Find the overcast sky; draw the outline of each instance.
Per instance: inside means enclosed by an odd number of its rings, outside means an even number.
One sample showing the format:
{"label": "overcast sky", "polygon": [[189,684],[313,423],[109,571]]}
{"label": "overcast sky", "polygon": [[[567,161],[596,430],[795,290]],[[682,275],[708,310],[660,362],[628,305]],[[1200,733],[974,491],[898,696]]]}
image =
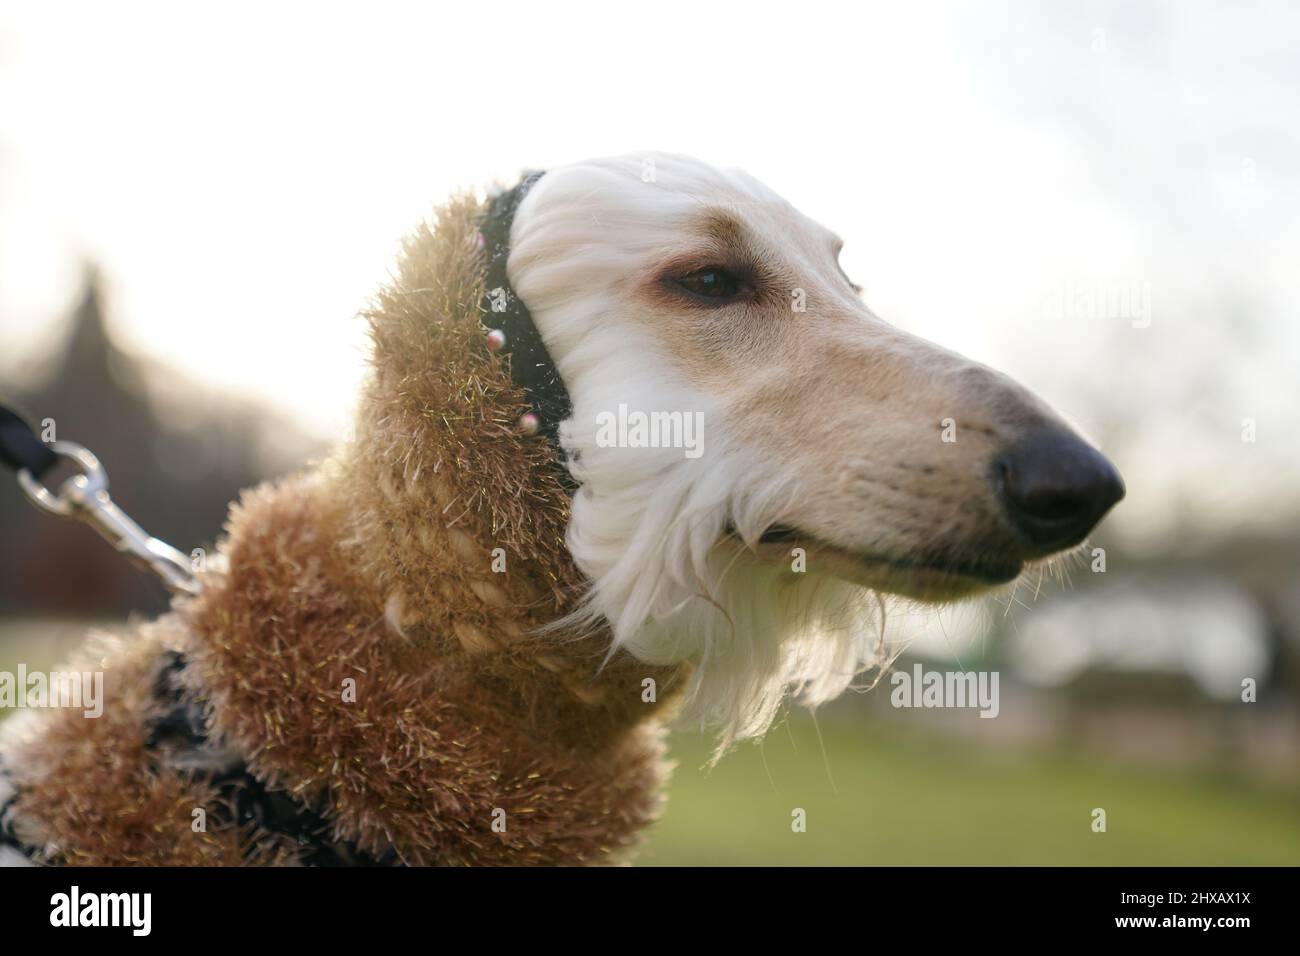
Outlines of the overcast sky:
{"label": "overcast sky", "polygon": [[[1151,534],[1179,519],[1170,497],[1210,503],[1207,520],[1242,521],[1295,490],[1300,473],[1294,414],[1300,359],[1295,303],[1300,300],[1300,12],[1283,4],[626,4],[359,4],[348,14],[313,5],[54,4],[0,4],[0,375],[28,366],[57,336],[84,258],[104,267],[112,326],[123,345],[215,386],[274,401],[323,436],[343,433],[362,371],[364,339],[355,313],[388,273],[400,236],[451,191],[594,155],[662,148],[748,169],[848,240],[842,261],[884,318],[1013,373],[1101,438],[1130,423],[1122,466]],[[1059,293],[1080,288],[1150,293],[1150,326],[1136,328],[1127,316],[1062,314]],[[1257,445],[1239,441],[1244,417],[1258,420]]]}

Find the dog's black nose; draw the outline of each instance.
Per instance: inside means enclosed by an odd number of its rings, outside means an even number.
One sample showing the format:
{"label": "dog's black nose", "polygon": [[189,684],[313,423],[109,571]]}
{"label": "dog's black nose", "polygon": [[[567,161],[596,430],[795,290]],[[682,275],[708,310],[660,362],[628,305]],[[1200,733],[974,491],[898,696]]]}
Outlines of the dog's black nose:
{"label": "dog's black nose", "polygon": [[1125,490],[1120,474],[1105,457],[1079,438],[1063,430],[1052,429],[1038,432],[1017,442],[996,458],[993,476],[1011,520],[1039,556],[1078,544],[1113,505],[1123,498]]}

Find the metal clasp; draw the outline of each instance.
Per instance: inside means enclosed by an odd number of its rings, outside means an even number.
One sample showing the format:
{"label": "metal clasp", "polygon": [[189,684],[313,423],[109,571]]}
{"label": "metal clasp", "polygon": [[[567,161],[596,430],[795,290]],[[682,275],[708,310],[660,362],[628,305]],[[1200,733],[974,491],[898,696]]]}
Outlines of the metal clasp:
{"label": "metal clasp", "polygon": [[170,545],[149,535],[112,501],[108,491],[108,476],[97,457],[86,448],[69,441],[55,441],[48,446],[54,453],[76,464],[82,472],[65,480],[56,493],[50,491],[25,468],[16,473],[19,484],[35,506],[51,514],[78,519],[90,525],[118,551],[138,565],[156,574],[171,593],[191,596],[199,593],[200,587],[187,556]]}

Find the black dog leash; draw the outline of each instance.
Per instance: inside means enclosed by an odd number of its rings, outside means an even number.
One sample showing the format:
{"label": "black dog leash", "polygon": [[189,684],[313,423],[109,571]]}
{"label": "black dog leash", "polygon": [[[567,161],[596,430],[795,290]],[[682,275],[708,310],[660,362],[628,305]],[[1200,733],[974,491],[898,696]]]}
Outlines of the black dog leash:
{"label": "black dog leash", "polygon": [[[127,558],[157,576],[172,594],[195,595],[200,590],[188,556],[162,541],[149,535],[111,500],[108,490],[108,475],[96,456],[86,448],[69,441],[43,442],[16,412],[0,404],[0,461],[16,472],[17,481],[27,497],[37,508],[53,515],[77,519],[89,525]],[[41,481],[63,459],[77,465],[79,473],[65,480],[57,491],[52,491]]]}
{"label": "black dog leash", "polygon": [[38,481],[58,462],[58,456],[51,448],[39,439],[23,419],[9,408],[0,404],[0,461],[13,471],[27,470]]}

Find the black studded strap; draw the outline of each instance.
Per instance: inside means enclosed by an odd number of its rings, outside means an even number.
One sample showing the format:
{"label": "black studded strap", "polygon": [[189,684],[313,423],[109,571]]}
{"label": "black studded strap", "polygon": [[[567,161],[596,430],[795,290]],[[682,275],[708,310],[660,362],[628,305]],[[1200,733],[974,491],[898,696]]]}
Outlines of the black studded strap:
{"label": "black studded strap", "polygon": [[[209,820],[222,827],[254,825],[264,832],[276,835],[295,850],[301,865],[323,867],[372,867],[393,866],[401,863],[393,847],[376,856],[362,851],[352,843],[332,838],[332,826],[320,810],[280,790],[269,788],[250,772],[241,758],[215,746],[206,733],[200,705],[185,690],[181,675],[188,663],[182,653],[167,650],[162,657],[153,691],[157,713],[143,728],[145,747],[151,759],[208,783],[216,791],[216,799],[209,809]],[[42,860],[41,848],[26,843],[16,834],[15,805],[22,791],[14,791],[0,806],[0,848],[8,847],[33,860]]]}
{"label": "black studded strap", "polygon": [[[390,848],[378,857],[363,852],[349,842],[332,839],[332,828],[319,809],[290,796],[286,791],[270,789],[250,772],[241,759],[235,758],[214,769],[191,771],[205,774],[218,796],[213,812],[219,824],[255,825],[258,829],[278,835],[296,847],[299,862],[307,866],[389,866],[398,863],[396,851]],[[184,690],[182,675],[187,663],[183,653],[166,651],[153,692],[161,709],[146,727],[146,746],[150,751],[168,753],[173,761],[204,763],[194,758],[212,750],[198,703]]]}
{"label": "black studded strap", "polygon": [[484,245],[486,272],[482,322],[493,332],[488,345],[501,354],[510,356],[512,380],[526,392],[535,421],[523,423],[526,431],[534,429],[553,444],[558,462],[563,463],[564,457],[558,442],[558,425],[573,412],[569,393],[547,349],[528,309],[509,282],[507,267],[510,251],[510,234],[517,209],[529,191],[544,174],[531,171],[514,187],[493,197],[480,227]]}

